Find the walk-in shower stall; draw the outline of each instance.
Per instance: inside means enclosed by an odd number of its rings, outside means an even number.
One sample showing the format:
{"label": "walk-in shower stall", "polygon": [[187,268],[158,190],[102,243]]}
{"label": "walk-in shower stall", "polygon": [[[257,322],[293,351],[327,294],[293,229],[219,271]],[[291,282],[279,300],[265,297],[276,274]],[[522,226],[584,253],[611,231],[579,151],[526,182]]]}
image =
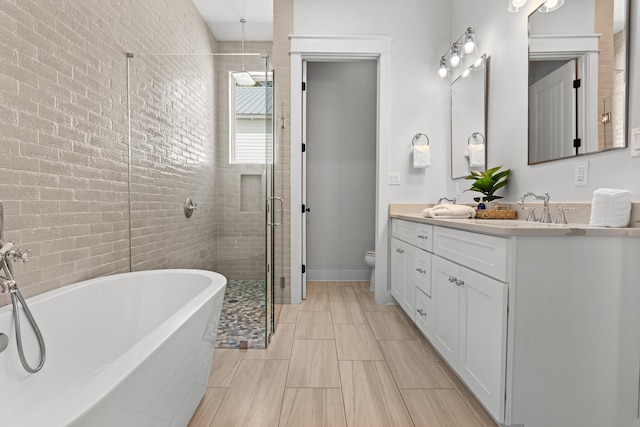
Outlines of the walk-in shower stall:
{"label": "walk-in shower stall", "polygon": [[[153,269],[165,264],[171,268],[185,268],[205,264],[228,279],[217,344],[221,348],[265,348],[275,327],[274,316],[275,232],[281,223],[282,201],[274,192],[275,172],[274,119],[274,77],[267,53],[230,53],[208,54],[152,54],[134,53],[128,55],[128,113],[130,118],[129,157],[131,271]],[[244,68],[251,74],[253,82],[238,84],[231,74]],[[188,236],[189,251],[173,243],[175,235]]]}

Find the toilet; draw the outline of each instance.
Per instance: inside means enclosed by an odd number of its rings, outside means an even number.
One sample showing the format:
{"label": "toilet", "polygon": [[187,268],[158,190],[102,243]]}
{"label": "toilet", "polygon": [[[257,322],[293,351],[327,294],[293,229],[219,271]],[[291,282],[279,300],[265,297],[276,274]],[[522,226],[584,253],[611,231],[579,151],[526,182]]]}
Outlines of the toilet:
{"label": "toilet", "polygon": [[365,262],[371,267],[371,271],[370,284],[369,290],[373,292],[375,291],[375,252],[374,250],[370,250],[366,252],[365,257]]}

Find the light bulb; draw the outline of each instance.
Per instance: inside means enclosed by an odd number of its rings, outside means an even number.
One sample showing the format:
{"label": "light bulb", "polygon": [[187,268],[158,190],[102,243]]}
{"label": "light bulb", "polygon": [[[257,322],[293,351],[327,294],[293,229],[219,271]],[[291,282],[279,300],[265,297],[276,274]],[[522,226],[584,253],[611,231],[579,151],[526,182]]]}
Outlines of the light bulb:
{"label": "light bulb", "polygon": [[465,43],[464,48],[465,53],[468,53],[466,54],[473,52],[475,45],[474,41],[471,39]]}
{"label": "light bulb", "polygon": [[518,12],[520,8],[521,8],[526,4],[527,0],[508,0],[508,11],[513,13]]}
{"label": "light bulb", "polygon": [[480,68],[483,64],[483,60],[484,58],[485,57],[481,56],[474,62],[473,67],[476,69]]}
{"label": "light bulb", "polygon": [[542,12],[551,12],[556,10],[563,6],[564,2],[564,0],[548,0],[540,7],[539,11]]}
{"label": "light bulb", "polygon": [[452,46],[452,53],[450,59],[450,63],[452,67],[457,67],[460,63],[461,59],[459,54],[458,49],[456,46]]}
{"label": "light bulb", "polygon": [[462,78],[466,78],[470,75],[470,71],[469,69],[465,69],[462,73],[461,76]]}
{"label": "light bulb", "polygon": [[474,51],[475,45],[474,34],[471,28],[468,28],[466,32],[465,37],[464,51],[467,55],[468,54]]}
{"label": "light bulb", "polygon": [[443,79],[448,76],[448,71],[446,65],[446,60],[444,56],[442,56],[440,60],[440,67],[438,72],[441,79]]}

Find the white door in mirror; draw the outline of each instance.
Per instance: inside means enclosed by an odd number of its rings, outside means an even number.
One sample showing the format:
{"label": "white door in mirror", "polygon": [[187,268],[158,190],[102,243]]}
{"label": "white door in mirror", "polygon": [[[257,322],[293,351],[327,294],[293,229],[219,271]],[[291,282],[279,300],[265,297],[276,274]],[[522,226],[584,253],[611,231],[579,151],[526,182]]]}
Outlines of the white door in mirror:
{"label": "white door in mirror", "polygon": [[631,140],[631,145],[630,143],[631,148],[630,153],[631,151],[631,157],[640,157],[640,128],[634,128],[636,129],[632,129]]}

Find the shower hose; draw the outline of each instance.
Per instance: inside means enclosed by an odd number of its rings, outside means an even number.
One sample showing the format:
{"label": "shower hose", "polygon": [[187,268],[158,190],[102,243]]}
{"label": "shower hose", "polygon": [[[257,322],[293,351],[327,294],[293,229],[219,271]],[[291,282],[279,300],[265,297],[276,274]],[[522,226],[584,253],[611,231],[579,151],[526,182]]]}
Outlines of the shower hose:
{"label": "shower hose", "polygon": [[[22,365],[27,372],[32,374],[41,370],[44,365],[46,357],[46,350],[44,340],[41,332],[25,300],[17,286],[12,274],[11,269],[6,258],[2,256],[2,268],[9,279],[13,282],[9,288],[12,304],[17,346],[19,357]],[[36,367],[32,368],[29,364],[26,359],[22,341],[22,334],[20,320],[19,304],[20,304],[32,328],[36,335],[40,351],[40,361]]]}

